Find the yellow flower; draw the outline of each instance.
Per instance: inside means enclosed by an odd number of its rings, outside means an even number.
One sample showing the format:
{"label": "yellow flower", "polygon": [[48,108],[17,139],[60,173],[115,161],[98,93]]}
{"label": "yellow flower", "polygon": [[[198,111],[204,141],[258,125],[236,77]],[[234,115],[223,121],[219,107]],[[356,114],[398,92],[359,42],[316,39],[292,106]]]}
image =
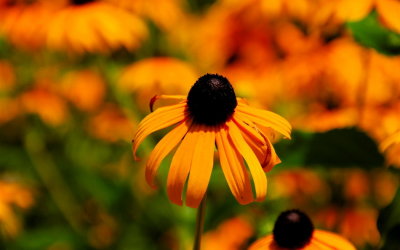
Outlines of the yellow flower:
{"label": "yellow flower", "polygon": [[[186,205],[196,209],[205,194],[212,170],[215,142],[218,149],[221,166],[231,191],[240,204],[246,204],[254,201],[261,201],[265,199],[267,188],[267,178],[263,171],[268,171],[280,161],[273,148],[268,136],[276,132],[281,133],[285,138],[290,138],[291,126],[285,119],[275,113],[250,107],[241,99],[236,97],[230,82],[225,77],[215,74],[206,74],[198,79],[189,92],[188,97],[180,96],[173,96],[172,98],[182,99],[180,103],[160,108],[143,119],[139,126],[133,141],[133,152],[137,160],[136,152],[141,142],[150,134],[158,130],[177,124],[175,128],[159,141],[150,155],[146,167],[146,179],[150,186],[155,187],[154,179],[158,168],[164,157],[169,154],[171,150],[178,146],[171,163],[167,183],[167,193],[171,201],[177,205],[182,205],[182,193],[187,179]],[[255,197],[253,197],[252,187],[245,161],[253,180],[255,188]],[[170,98],[170,96],[161,96],[157,98]]]}
{"label": "yellow flower", "polygon": [[327,231],[315,229],[315,231],[313,224],[306,214],[298,210],[289,210],[282,213],[277,220],[274,227],[273,234],[258,240],[249,247],[249,250],[285,250],[289,249],[306,250],[334,249],[347,250],[355,250],[355,247],[347,240],[339,235]]}
{"label": "yellow flower", "polygon": [[106,52],[123,47],[127,49],[134,49],[138,47],[143,39],[147,36],[147,29],[144,22],[136,16],[122,9],[107,3],[99,1],[92,1],[74,0],[68,5],[55,12],[47,28],[47,44],[50,48],[57,49],[64,49],[75,52]]}

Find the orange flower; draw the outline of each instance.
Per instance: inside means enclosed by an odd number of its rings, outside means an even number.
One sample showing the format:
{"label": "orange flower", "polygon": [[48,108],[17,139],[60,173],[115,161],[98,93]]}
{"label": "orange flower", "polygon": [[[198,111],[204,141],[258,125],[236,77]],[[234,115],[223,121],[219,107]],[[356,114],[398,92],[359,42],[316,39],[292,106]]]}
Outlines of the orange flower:
{"label": "orange flower", "polygon": [[293,203],[299,205],[310,199],[315,199],[318,201],[326,199],[326,197],[329,197],[329,190],[327,185],[321,178],[318,174],[312,171],[305,169],[293,169],[291,170],[281,171],[274,175],[270,188],[274,190],[273,197],[276,198],[290,198]]}
{"label": "orange flower", "polygon": [[242,249],[247,240],[252,236],[253,230],[250,224],[244,219],[240,217],[234,217],[236,218],[231,218],[225,221],[214,230],[209,232],[205,233],[202,240],[202,248],[209,250],[238,250]]}
{"label": "orange flower", "polygon": [[47,123],[54,126],[63,124],[67,118],[68,114],[68,110],[67,103],[49,86],[37,86],[32,89],[25,92],[19,97],[23,108],[25,112],[39,115],[42,120]]}
{"label": "orange flower", "polygon": [[249,247],[249,250],[285,250],[289,249],[308,250],[330,249],[351,250],[355,250],[355,248],[348,240],[337,234],[322,230],[314,229],[312,222],[304,213],[298,210],[289,210],[284,212],[280,215],[275,223],[273,234],[258,240]]}
{"label": "orange flower", "polygon": [[133,1],[129,0],[106,0],[112,3],[124,8],[130,10],[139,15],[147,18],[153,21],[160,28],[168,31],[172,29],[180,22],[185,22],[185,15],[182,4],[182,1],[178,0],[154,0],[150,1],[144,0],[137,0]]}
{"label": "orange flower", "polygon": [[[134,138],[133,147],[135,158],[137,149],[146,136],[158,130],[177,124],[156,146],[150,156],[146,166],[146,179],[150,186],[155,187],[154,179],[158,168],[164,157],[179,144],[171,163],[167,184],[167,192],[170,199],[174,204],[182,205],[182,194],[187,178],[186,205],[196,208],[201,201],[206,191],[213,167],[214,146],[217,145],[221,166],[231,191],[240,204],[246,204],[254,201],[261,201],[266,197],[267,181],[264,171],[268,171],[280,161],[267,137],[274,131],[290,139],[291,126],[285,119],[274,113],[250,107],[242,99],[236,98],[233,88],[225,77],[214,74],[207,74],[198,79],[189,92],[188,97],[180,96],[173,97],[183,100],[180,103],[160,108],[143,119],[139,126]],[[254,182],[256,195],[254,199],[250,179],[244,161],[246,161]]]}
{"label": "orange flower", "polygon": [[87,128],[90,133],[96,137],[104,140],[112,142],[116,142],[120,140],[125,140],[132,135],[133,125],[131,121],[124,115],[123,111],[114,105],[109,104],[105,106],[100,113],[97,114],[89,120]]}
{"label": "orange flower", "polygon": [[143,108],[144,105],[143,100],[148,100],[155,95],[153,93],[176,94],[185,94],[190,88],[190,84],[196,80],[197,73],[191,65],[183,61],[174,58],[164,57],[155,57],[141,60],[132,64],[125,68],[121,75],[119,82],[122,89],[129,91],[137,95],[136,101],[137,99]]}
{"label": "orange flower", "polygon": [[104,81],[99,74],[93,71],[87,70],[78,71],[69,73],[63,78],[61,85],[61,89],[63,94],[73,103],[80,109],[86,111],[94,111],[102,103],[104,95],[106,90]]}
{"label": "orange flower", "polygon": [[13,206],[24,209],[31,207],[34,202],[32,192],[31,190],[17,183],[8,182],[4,181],[0,181],[0,228],[4,229],[4,232],[9,236],[13,237],[17,235],[21,228],[20,222],[17,216],[13,210]]}
{"label": "orange flower", "polygon": [[325,210],[318,214],[318,220],[320,224],[328,228],[337,228],[339,233],[353,242],[355,245],[360,246],[367,244],[378,245],[380,237],[377,227],[376,223],[377,219],[377,210],[370,208],[347,208],[343,210],[335,207],[332,207],[326,210]]}
{"label": "orange flower", "polygon": [[100,1],[91,1],[73,0],[71,4],[61,8],[54,12],[46,31],[46,37],[47,43],[50,48],[71,51],[80,53],[83,52],[106,52],[123,47],[130,50],[136,49],[147,36],[147,29],[144,22],[135,15],[113,5]]}
{"label": "orange flower", "polygon": [[8,7],[0,8],[0,15],[2,19],[0,26],[0,34],[4,34],[9,41],[15,45],[24,49],[34,50],[42,47],[45,43],[45,33],[46,25],[50,22],[50,18],[53,13],[52,8],[48,8],[48,6],[40,3],[35,3],[31,4],[18,4]]}
{"label": "orange flower", "polygon": [[389,164],[395,164],[398,166],[400,166],[399,154],[400,150],[400,130],[399,130],[382,141],[380,145],[379,145],[382,152],[387,152],[388,155],[387,159]]}
{"label": "orange flower", "polygon": [[11,90],[15,83],[15,76],[14,69],[11,64],[7,61],[3,60],[0,60],[0,93],[3,91],[7,92],[7,91]]}

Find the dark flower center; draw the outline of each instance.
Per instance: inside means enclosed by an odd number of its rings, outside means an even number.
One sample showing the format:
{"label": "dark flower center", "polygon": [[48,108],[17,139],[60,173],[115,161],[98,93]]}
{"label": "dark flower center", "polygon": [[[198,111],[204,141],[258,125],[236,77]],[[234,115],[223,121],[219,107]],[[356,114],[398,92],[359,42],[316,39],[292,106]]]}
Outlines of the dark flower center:
{"label": "dark flower center", "polygon": [[190,115],[195,123],[209,125],[211,126],[221,124],[227,121],[232,115],[237,105],[236,95],[235,94],[232,86],[226,77],[216,74],[206,74],[198,79],[190,90],[187,98],[188,104],[188,110]]}
{"label": "dark flower center", "polygon": [[72,0],[72,4],[75,5],[81,5],[85,4],[96,1],[94,0]]}
{"label": "dark flower center", "polygon": [[289,210],[280,214],[274,226],[273,235],[275,241],[279,247],[292,249],[301,248],[308,244],[310,242],[313,232],[314,228],[312,223],[308,216],[302,212],[298,210]]}

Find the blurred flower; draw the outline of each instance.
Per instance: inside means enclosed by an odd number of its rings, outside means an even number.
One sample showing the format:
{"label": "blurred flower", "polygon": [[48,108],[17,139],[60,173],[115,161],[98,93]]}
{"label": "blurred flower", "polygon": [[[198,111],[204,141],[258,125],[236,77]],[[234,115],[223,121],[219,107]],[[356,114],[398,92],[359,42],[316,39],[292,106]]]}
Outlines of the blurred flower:
{"label": "blurred flower", "polygon": [[102,102],[105,95],[106,88],[103,80],[99,74],[94,71],[88,70],[80,70],[82,71],[71,72],[64,76],[61,83],[61,90],[63,95],[72,102],[75,106],[84,111],[94,111]]}
{"label": "blurred flower", "polygon": [[386,26],[394,31],[398,33],[400,33],[400,21],[398,17],[398,14],[400,10],[400,2],[396,0],[375,0],[376,2],[376,8],[379,18],[385,26]]}
{"label": "blurred flower", "polygon": [[361,247],[367,244],[373,245],[377,245],[379,243],[380,235],[378,231],[376,223],[377,219],[377,212],[375,209],[363,207],[357,208],[347,208],[343,209],[334,207],[329,208],[319,213],[316,217],[319,223],[320,224],[327,228],[337,228],[339,233],[350,240],[356,245]]}
{"label": "blurred flower", "polygon": [[298,210],[289,210],[280,214],[274,225],[273,234],[258,240],[249,247],[249,250],[265,250],[272,249],[270,250],[302,249],[306,250],[329,249],[354,250],[356,249],[348,240],[337,234],[326,231],[315,229],[310,219],[302,212]]}
{"label": "blurred flower", "polygon": [[227,220],[220,224],[217,229],[205,233],[202,238],[202,248],[209,250],[237,250],[244,249],[245,245],[252,235],[253,234],[253,230],[250,224],[244,219],[240,217],[235,217]]}
{"label": "blurred flower", "polygon": [[183,61],[174,58],[164,57],[152,57],[154,58],[149,58],[138,61],[126,67],[122,73],[119,82],[122,89],[129,91],[137,95],[136,99],[143,108],[146,104],[146,109],[148,103],[143,101],[149,99],[154,96],[154,93],[175,94],[182,94],[187,93],[191,85],[196,79],[197,74],[194,68],[189,64]]}
{"label": "blurred flower", "polygon": [[233,88],[226,78],[215,74],[207,74],[198,79],[189,92],[187,99],[183,96],[175,97],[183,101],[177,104],[160,108],[153,113],[149,115],[140,123],[133,142],[133,151],[136,155],[137,148],[147,135],[156,131],[178,123],[176,127],[165,136],[156,146],[150,156],[146,166],[146,179],[150,186],[155,187],[154,178],[161,161],[175,147],[180,144],[172,159],[167,184],[167,192],[171,202],[182,205],[182,193],[187,177],[188,181],[186,196],[186,204],[191,207],[197,207],[205,194],[212,171],[215,141],[218,148],[221,166],[231,191],[240,204],[246,204],[254,201],[250,179],[244,163],[243,157],[247,163],[254,182],[256,195],[255,200],[260,201],[266,197],[267,181],[264,171],[268,171],[280,161],[273,148],[267,136],[277,132],[290,139],[291,126],[285,119],[274,113],[250,107],[242,99],[236,98]]}
{"label": "blurred flower", "polygon": [[69,114],[67,104],[63,98],[54,90],[54,86],[49,83],[41,84],[39,83],[31,89],[24,92],[19,98],[23,110],[27,113],[37,114],[44,122],[54,126],[60,125],[65,122]]}
{"label": "blurred flower", "polygon": [[46,28],[50,21],[50,17],[54,14],[53,9],[49,6],[40,2],[35,2],[31,4],[18,2],[18,3],[7,5],[0,9],[0,15],[3,19],[0,23],[0,34],[4,34],[7,39],[12,43],[17,46],[24,49],[34,50],[42,47],[45,43]]}
{"label": "blurred flower", "polygon": [[87,127],[88,131],[94,136],[100,139],[112,142],[116,142],[119,140],[126,140],[126,138],[130,138],[132,136],[132,132],[134,125],[126,116],[121,109],[116,106],[112,104],[108,104],[97,114],[88,121]]}
{"label": "blurred flower", "polygon": [[185,13],[183,9],[182,2],[184,1],[178,0],[152,0],[154,1],[138,0],[134,1],[128,0],[106,0],[119,6],[132,11],[136,14],[147,18],[154,22],[158,27],[162,29],[167,31],[172,29],[180,22],[185,22]]}
{"label": "blurred flower", "polygon": [[14,210],[14,206],[22,209],[27,209],[32,206],[34,202],[33,197],[32,191],[28,188],[21,185],[17,183],[4,181],[0,181],[0,228],[2,228],[7,236],[14,237],[17,235],[20,230],[20,221]]}
{"label": "blurred flower", "polygon": [[389,154],[387,158],[388,163],[391,164],[395,164],[400,167],[400,158],[398,153],[400,152],[400,130],[399,130],[385,139],[386,140],[383,140],[379,146],[381,151],[383,152],[387,152]]}
{"label": "blurred flower", "polygon": [[102,1],[86,0],[74,0],[54,12],[46,30],[46,36],[47,44],[50,48],[71,51],[80,53],[85,52],[106,52],[123,47],[130,50],[136,49],[147,36],[147,29],[145,23],[137,16],[113,5]]}
{"label": "blurred flower", "polygon": [[0,60],[0,93],[4,91],[5,92],[11,90],[15,83],[15,76],[14,69],[10,63],[8,61],[4,60]]}
{"label": "blurred flower", "polygon": [[327,185],[319,175],[314,171],[309,170],[305,169],[292,169],[290,170],[282,171],[275,174],[272,180],[270,188],[274,191],[272,195],[275,198],[289,198],[292,202],[298,206],[306,201],[311,199],[315,199],[319,201],[326,199],[329,195],[330,191]]}
{"label": "blurred flower", "polygon": [[0,113],[0,124],[5,123],[11,120],[17,116],[20,113],[21,109],[20,102],[19,104],[18,100],[11,98],[0,98],[0,108],[1,106]]}

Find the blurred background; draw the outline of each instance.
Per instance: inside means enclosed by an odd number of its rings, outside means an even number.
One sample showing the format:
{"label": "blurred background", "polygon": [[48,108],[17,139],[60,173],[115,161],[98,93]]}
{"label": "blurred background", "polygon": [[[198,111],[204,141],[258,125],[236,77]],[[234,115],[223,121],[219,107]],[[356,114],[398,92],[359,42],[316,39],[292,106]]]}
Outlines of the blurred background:
{"label": "blurred background", "polygon": [[196,210],[171,204],[166,196],[165,185],[169,160],[164,161],[159,174],[160,189],[152,190],[144,181],[144,163],[152,148],[166,131],[153,134],[140,148],[141,161],[134,163],[131,151],[131,141],[138,123],[149,112],[148,101],[156,94],[186,94],[197,78],[206,73],[217,73],[226,76],[232,83],[238,96],[247,98],[251,105],[277,112],[293,124],[293,139],[277,141],[275,146],[282,162],[268,173],[269,183],[267,199],[263,202],[242,206],[235,201],[216,160],[209,189],[203,248],[225,250],[245,249],[253,241],[270,233],[277,215],[284,210],[298,208],[309,214],[316,227],[336,232],[347,238],[360,249],[400,249],[400,195],[399,188],[400,144],[400,0],[333,1],[321,0],[205,0],[97,0],[0,0],[0,249],[40,249],[59,250],[82,249],[192,249]]}

